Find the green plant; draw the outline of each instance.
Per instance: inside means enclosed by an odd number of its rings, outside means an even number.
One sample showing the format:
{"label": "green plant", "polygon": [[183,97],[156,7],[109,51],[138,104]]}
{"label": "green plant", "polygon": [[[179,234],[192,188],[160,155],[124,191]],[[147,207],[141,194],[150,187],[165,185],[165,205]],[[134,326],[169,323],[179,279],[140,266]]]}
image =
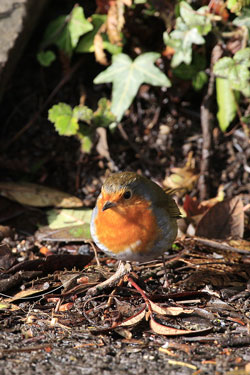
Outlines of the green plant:
{"label": "green plant", "polygon": [[91,109],[86,106],[77,106],[72,109],[71,106],[65,103],[60,103],[52,107],[49,111],[49,120],[54,124],[55,128],[60,135],[69,136],[77,136],[81,143],[82,151],[89,152],[92,146],[92,142],[93,136],[97,127],[106,127],[115,121],[116,117],[110,110],[110,103],[107,99],[103,98],[99,100],[97,109],[94,113],[92,109]]}
{"label": "green plant", "polygon": [[[49,25],[45,33],[42,45],[42,50],[38,56],[40,62],[47,67],[55,58],[54,52],[45,48],[54,43],[70,59],[73,53],[94,53],[97,62],[109,66],[94,79],[93,84],[112,83],[111,101],[108,119],[102,113],[100,124],[105,127],[120,121],[134,99],[141,84],[145,83],[155,86],[171,87],[171,83],[168,77],[155,64],[161,55],[157,52],[147,52],[141,51],[133,61],[128,54],[123,53],[123,47],[126,41],[122,32],[125,23],[124,1],[107,2],[108,6],[107,14],[93,14],[86,20],[83,8],[79,6],[75,6],[69,15],[60,16]],[[176,22],[172,24],[167,24],[169,32],[165,31],[161,36],[168,49],[170,62],[174,76],[186,80],[190,80],[195,90],[201,90],[208,81],[208,69],[211,64],[211,47],[207,47],[207,36],[213,34],[214,40],[222,40],[229,34],[233,36],[242,33],[245,43],[249,43],[250,18],[250,12],[247,6],[249,0],[230,0],[225,3],[221,0],[216,9],[212,0],[208,5],[196,9],[184,0],[178,2],[175,8]],[[245,97],[249,97],[249,48],[243,48],[237,52],[231,52],[232,56],[221,57],[214,66],[213,72],[216,76],[217,103],[219,108],[217,116],[219,125],[222,131],[226,130],[236,116],[240,97],[239,93]],[[89,151],[92,143],[91,138],[96,127],[95,120],[95,113],[90,108],[77,106],[73,108],[60,102],[59,107],[53,107],[49,114],[49,119],[54,123],[59,134],[70,135],[77,135],[81,141],[83,149]],[[149,0],[134,1],[131,6],[131,10],[138,6],[144,7],[143,17],[152,17],[157,13]],[[232,22],[228,23],[229,10],[234,17]],[[111,54],[110,62],[108,54]]]}

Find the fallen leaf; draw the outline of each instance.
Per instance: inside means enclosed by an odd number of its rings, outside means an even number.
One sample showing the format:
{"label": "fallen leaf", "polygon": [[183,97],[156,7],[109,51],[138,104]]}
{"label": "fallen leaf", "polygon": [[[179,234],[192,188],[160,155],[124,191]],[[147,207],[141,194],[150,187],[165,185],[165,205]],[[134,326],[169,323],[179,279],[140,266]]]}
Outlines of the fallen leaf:
{"label": "fallen leaf", "polygon": [[238,196],[218,203],[206,212],[198,224],[196,231],[196,236],[208,238],[224,239],[233,238],[242,238],[244,231],[244,217],[243,204],[241,198]]}
{"label": "fallen leaf", "polygon": [[151,301],[149,301],[151,307],[154,312],[159,314],[164,315],[177,316],[181,314],[190,314],[194,312],[194,310],[192,309],[185,309],[181,307],[177,307],[173,306],[169,307],[161,307],[160,305],[156,304]]}
{"label": "fallen leaf", "polygon": [[68,208],[71,207],[82,207],[83,205],[82,201],[78,198],[71,195],[52,188],[32,183],[28,183],[0,182],[0,194],[5,197],[12,200],[25,205],[37,207],[44,207],[51,206]]}
{"label": "fallen leaf", "polygon": [[202,214],[208,209],[205,207],[201,206],[200,202],[198,201],[196,197],[191,197],[191,196],[187,194],[185,197],[183,205],[183,207],[188,217],[191,217]]}
{"label": "fallen leaf", "polygon": [[210,326],[204,329],[205,328],[198,330],[192,330],[178,329],[170,327],[164,325],[159,323],[151,316],[150,322],[150,326],[154,333],[160,334],[161,335],[172,336],[176,336],[194,334],[199,334],[207,332],[211,330],[212,328],[212,326]]}
{"label": "fallen leaf", "polygon": [[90,228],[89,224],[85,224],[76,226],[69,226],[64,228],[56,229],[51,229],[47,226],[39,229],[35,234],[35,238],[40,242],[42,241],[65,242],[81,242],[85,241],[86,242],[91,240],[92,238],[90,232]]}
{"label": "fallen leaf", "polygon": [[67,254],[51,255],[46,258],[41,258],[33,260],[29,260],[21,262],[8,269],[7,273],[15,273],[21,271],[32,271],[41,272],[44,274],[52,273],[59,270],[70,269],[75,268],[80,269],[87,265],[93,258],[93,254],[92,253],[88,255],[84,255],[78,254],[77,255]]}
{"label": "fallen leaf", "polygon": [[163,185],[168,188],[174,189],[183,190],[183,192],[192,190],[199,177],[195,170],[194,165],[195,161],[193,157],[192,153],[191,151],[188,155],[187,161],[184,167],[182,168],[172,168],[171,170],[172,174],[169,176],[167,176],[163,182]]}
{"label": "fallen leaf", "polygon": [[145,317],[146,313],[146,305],[144,305],[143,309],[142,309],[136,314],[124,320],[119,326],[125,327],[123,326],[129,326],[134,325],[138,323]]}
{"label": "fallen leaf", "polygon": [[0,269],[5,270],[9,269],[12,265],[13,266],[16,261],[17,261],[16,258],[7,244],[1,244],[0,247]]}
{"label": "fallen leaf", "polygon": [[52,229],[58,229],[67,227],[67,226],[71,227],[76,226],[87,224],[89,225],[90,223],[92,213],[92,209],[88,209],[84,208],[82,209],[64,209],[58,210],[54,209],[47,212],[48,218],[49,227]]}

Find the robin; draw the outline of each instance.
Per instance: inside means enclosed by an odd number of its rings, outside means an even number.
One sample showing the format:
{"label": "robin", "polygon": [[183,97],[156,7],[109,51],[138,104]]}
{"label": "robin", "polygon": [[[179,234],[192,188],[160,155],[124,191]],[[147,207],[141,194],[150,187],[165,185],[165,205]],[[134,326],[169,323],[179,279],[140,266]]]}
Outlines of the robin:
{"label": "robin", "polygon": [[173,198],[158,185],[152,181],[144,177],[133,172],[122,172],[111,174],[105,181],[102,187],[101,192],[97,199],[96,205],[93,211],[91,221],[91,234],[94,241],[99,248],[109,256],[124,261],[130,261],[143,262],[152,260],[157,258],[170,248],[177,235],[177,220],[180,216],[180,212]]}

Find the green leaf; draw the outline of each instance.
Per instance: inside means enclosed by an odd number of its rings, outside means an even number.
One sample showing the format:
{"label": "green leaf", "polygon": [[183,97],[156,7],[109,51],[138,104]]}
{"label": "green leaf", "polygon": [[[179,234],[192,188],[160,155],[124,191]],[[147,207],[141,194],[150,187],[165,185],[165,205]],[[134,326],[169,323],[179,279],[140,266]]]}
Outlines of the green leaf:
{"label": "green leaf", "polygon": [[103,42],[103,48],[109,52],[109,53],[113,55],[118,54],[122,52],[122,46],[118,46],[111,43],[110,42],[108,37],[107,34],[102,34]]}
{"label": "green leaf", "polygon": [[141,84],[146,83],[156,86],[162,86],[169,87],[171,84],[168,78],[153,64],[160,55],[157,53],[150,52],[140,55],[133,62],[127,54],[120,54],[112,56],[112,65],[109,67],[95,78],[94,83],[97,84],[111,82],[113,83],[112,94],[112,101],[111,110],[117,117],[117,121],[120,121],[124,113],[128,108],[132,102]]}
{"label": "green leaf", "polygon": [[241,11],[239,16],[234,19],[232,23],[237,26],[241,27],[244,26],[248,28],[248,29],[250,33],[250,9],[246,8],[243,8]]}
{"label": "green leaf", "polygon": [[217,102],[219,110],[218,109],[217,118],[219,123],[220,129],[224,132],[226,131],[232,121],[235,117],[237,112],[237,105],[236,96],[233,92],[230,86],[229,80],[227,79],[220,78],[216,78],[216,86]]}
{"label": "green leaf", "polygon": [[54,52],[49,50],[45,51],[42,51],[37,54],[37,58],[39,62],[42,66],[46,67],[50,66],[52,62],[56,59],[56,56]]}
{"label": "green leaf", "polygon": [[93,118],[93,122],[94,126],[99,127],[107,127],[112,123],[116,121],[116,116],[110,111],[111,103],[105,98],[101,98],[98,102],[98,108],[95,112]]}
{"label": "green leaf", "polygon": [[204,6],[198,9],[199,10],[194,10],[186,1],[182,1],[180,4],[180,14],[186,25],[190,28],[197,28],[197,31],[202,35],[206,35],[210,32],[212,27],[211,22],[209,18],[206,14],[206,11],[208,14],[209,10],[208,6]]}
{"label": "green leaf", "polygon": [[64,103],[60,103],[56,105],[55,105],[49,110],[49,114],[48,118],[54,125],[57,131],[60,135],[70,136],[76,134],[79,127],[77,118],[73,116],[73,112],[70,106]]}
{"label": "green leaf", "polygon": [[204,40],[203,35],[207,35],[211,30],[212,26],[209,18],[206,14],[208,7],[202,7],[195,11],[186,1],[181,1],[179,5],[180,17],[176,18],[176,23],[175,30],[169,35],[166,31],[163,35],[163,39],[165,44],[170,46],[175,49],[175,53],[172,58],[171,65],[172,67],[176,67],[182,63],[189,65],[192,60],[192,45],[196,44],[200,45],[205,43],[205,38]]}
{"label": "green leaf", "polygon": [[79,6],[75,6],[73,9],[70,20],[68,24],[69,34],[70,32],[71,41],[73,48],[76,47],[77,44],[80,37],[81,36],[93,29],[93,25],[91,25],[91,23],[86,20],[84,13],[83,8]]}
{"label": "green leaf", "polygon": [[250,48],[245,48],[240,50],[234,55],[234,59],[237,64],[239,64],[243,65],[247,67],[250,67]]}
{"label": "green leaf", "polygon": [[92,137],[93,133],[93,129],[90,128],[92,127],[87,126],[84,124],[80,124],[78,134],[77,132],[77,136],[81,144],[81,150],[84,152],[88,153],[90,152],[93,145]]}
{"label": "green leaf", "polygon": [[106,23],[107,15],[93,14],[91,18],[92,18],[92,23],[93,27],[92,31],[88,32],[84,37],[82,37],[80,41],[76,51],[81,53],[94,52],[94,40],[95,36],[105,21]]}
{"label": "green leaf", "polygon": [[69,228],[68,238],[69,237],[77,238],[82,237],[87,240],[91,239],[90,228],[90,219],[91,221],[92,210],[84,208],[82,209],[78,209],[70,210],[72,209],[51,210],[47,212],[47,217],[50,229],[54,229]]}
{"label": "green leaf", "polygon": [[207,74],[203,71],[201,71],[196,74],[197,75],[193,78],[192,82],[194,89],[197,91],[201,90],[206,83],[207,83],[208,79]]}
{"label": "green leaf", "polygon": [[229,57],[224,57],[220,59],[214,64],[213,70],[214,74],[219,76],[227,78],[230,70],[231,69],[235,66],[233,59]]}
{"label": "green leaf", "polygon": [[163,37],[165,44],[170,46],[175,49],[175,53],[172,59],[171,64],[173,68],[178,66],[179,64],[184,63],[188,65],[192,62],[192,43],[199,44],[205,44],[205,39],[201,36],[196,28],[189,29],[183,22],[179,17],[177,20],[177,28],[178,29],[174,30],[169,36],[166,31],[163,35]]}
{"label": "green leaf", "polygon": [[222,78],[228,78],[231,88],[235,90],[241,91],[246,97],[250,97],[250,83],[249,85],[250,77],[250,73],[249,69],[250,65],[250,48],[246,48],[241,50],[236,53],[233,59],[229,57],[224,57],[219,60],[214,66],[213,70],[215,75],[219,76]]}
{"label": "green leaf", "polygon": [[73,116],[79,120],[83,121],[90,125],[93,118],[93,110],[86,106],[75,106],[73,110]]}
{"label": "green leaf", "polygon": [[48,211],[47,213],[47,217],[50,229],[57,229],[66,227],[74,225],[78,226],[79,225],[90,224],[91,217],[92,213],[92,209],[81,208],[79,209],[53,209]]}
{"label": "green leaf", "polygon": [[93,27],[90,22],[87,21],[84,15],[83,8],[78,6],[74,8],[69,16],[65,15],[59,17],[50,23],[46,29],[43,41],[44,44],[56,44],[59,49],[63,51],[70,56],[71,56],[73,49],[77,44],[80,36],[90,31]]}
{"label": "green leaf", "polygon": [[[83,37],[81,39],[79,43],[76,51],[82,53],[94,52],[94,40],[95,36],[105,21],[106,23],[107,16],[105,15],[94,14],[91,18],[92,18],[93,30],[88,33]],[[122,47],[121,46],[117,46],[111,43],[110,42],[108,37],[106,33],[102,33],[101,35],[103,40],[103,48],[107,50],[111,55],[121,53],[122,49]]]}
{"label": "green leaf", "polygon": [[227,0],[227,8],[231,10],[232,12],[232,8],[233,9],[237,6],[238,0]]}

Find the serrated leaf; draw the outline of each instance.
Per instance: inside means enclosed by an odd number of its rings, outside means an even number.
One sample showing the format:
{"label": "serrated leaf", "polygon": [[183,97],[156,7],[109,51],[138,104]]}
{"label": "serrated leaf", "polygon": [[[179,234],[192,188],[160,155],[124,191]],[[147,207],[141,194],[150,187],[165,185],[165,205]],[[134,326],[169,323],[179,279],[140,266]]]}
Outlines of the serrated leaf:
{"label": "serrated leaf", "polygon": [[146,83],[156,86],[162,86],[169,87],[171,84],[167,76],[163,73],[155,66],[153,64],[160,55],[157,53],[150,52],[140,55],[133,62],[127,54],[120,54],[112,56],[112,65],[95,78],[94,83],[97,84],[111,82],[113,83],[112,94],[112,101],[111,110],[117,117],[117,121],[120,121],[124,113],[128,108],[132,102],[141,84]]}
{"label": "serrated leaf", "polygon": [[83,7],[75,6],[70,15],[63,15],[59,17],[50,23],[45,31],[43,43],[48,44],[52,43],[56,44],[58,48],[64,51],[67,55],[71,56],[73,48],[77,45],[80,36],[88,32],[93,29],[93,27],[90,22],[87,21],[84,15]]}
{"label": "serrated leaf", "polygon": [[73,116],[73,112],[71,107],[68,105],[64,103],[60,103],[56,105],[55,105],[49,110],[49,114],[48,118],[54,125],[58,133],[61,135],[69,136],[74,135],[77,133],[79,127],[78,120],[77,118]]}
{"label": "serrated leaf", "polygon": [[93,118],[93,110],[86,106],[75,106],[73,110],[73,116],[79,120],[86,122],[87,124],[91,124],[91,122]]}
{"label": "serrated leaf", "polygon": [[52,62],[56,59],[56,56],[54,52],[49,50],[45,51],[42,51],[37,54],[37,58],[39,62],[42,66],[46,67],[50,66]]}
{"label": "serrated leaf", "polygon": [[237,112],[237,104],[235,96],[232,90],[228,79],[218,78],[216,78],[216,94],[218,107],[219,109],[217,113],[217,117],[219,124],[220,128],[223,132],[226,131],[232,121],[235,117]]}

